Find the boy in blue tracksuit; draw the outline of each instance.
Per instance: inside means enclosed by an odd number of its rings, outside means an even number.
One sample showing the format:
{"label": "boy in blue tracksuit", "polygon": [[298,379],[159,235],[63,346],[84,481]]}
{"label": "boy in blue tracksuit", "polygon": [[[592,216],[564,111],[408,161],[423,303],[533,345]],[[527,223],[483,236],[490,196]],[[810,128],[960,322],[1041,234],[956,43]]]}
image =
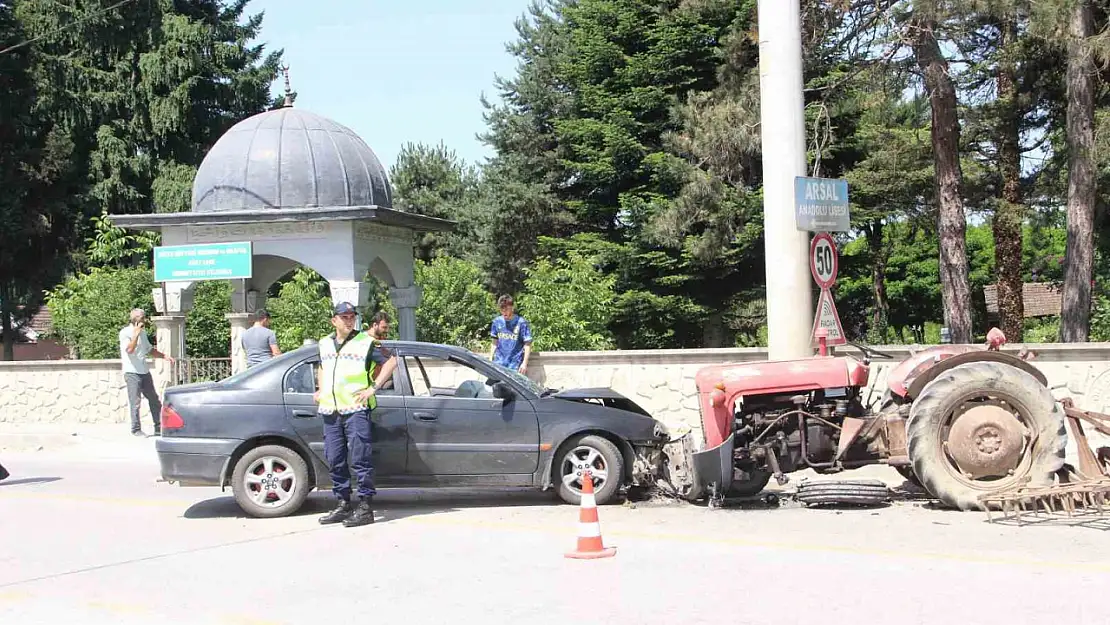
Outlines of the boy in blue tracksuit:
{"label": "boy in blue tracksuit", "polygon": [[526,375],[533,337],[529,323],[522,317],[514,313],[514,301],[509,295],[503,295],[498,300],[498,305],[501,315],[495,318],[491,325],[491,337],[493,341],[490,357],[493,362]]}

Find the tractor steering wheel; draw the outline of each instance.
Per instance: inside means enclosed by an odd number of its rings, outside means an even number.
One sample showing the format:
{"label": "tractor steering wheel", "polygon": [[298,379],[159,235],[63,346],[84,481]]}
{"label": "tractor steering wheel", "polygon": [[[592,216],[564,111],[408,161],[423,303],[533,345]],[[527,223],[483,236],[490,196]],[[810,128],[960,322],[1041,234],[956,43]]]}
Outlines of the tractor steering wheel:
{"label": "tractor steering wheel", "polygon": [[866,358],[872,355],[887,359],[894,359],[894,356],[867,346],[851,342],[847,343],[862,352]]}

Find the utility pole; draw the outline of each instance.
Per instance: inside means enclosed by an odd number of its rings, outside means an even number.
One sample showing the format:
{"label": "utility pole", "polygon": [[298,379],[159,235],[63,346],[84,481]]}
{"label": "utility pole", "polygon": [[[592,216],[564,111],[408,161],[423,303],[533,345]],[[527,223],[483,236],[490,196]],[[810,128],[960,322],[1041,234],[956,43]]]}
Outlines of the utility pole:
{"label": "utility pole", "polygon": [[814,314],[811,279],[808,267],[809,234],[796,228],[794,200],[794,179],[807,174],[804,110],[800,0],[758,0],[758,20],[765,243],[766,255],[766,301],[770,360],[803,358],[812,355],[811,335]]}

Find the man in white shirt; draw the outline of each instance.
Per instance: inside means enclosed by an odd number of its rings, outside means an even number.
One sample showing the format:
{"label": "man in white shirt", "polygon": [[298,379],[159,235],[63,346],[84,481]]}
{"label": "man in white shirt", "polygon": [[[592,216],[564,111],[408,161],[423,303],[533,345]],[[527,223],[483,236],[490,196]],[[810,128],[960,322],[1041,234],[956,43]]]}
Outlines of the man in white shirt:
{"label": "man in white shirt", "polygon": [[127,385],[131,419],[131,431],[134,436],[143,436],[139,415],[141,398],[146,397],[154,425],[154,436],[160,435],[160,418],[161,404],[146,362],[147,355],[166,359],[171,364],[175,361],[150,345],[145,329],[145,312],[141,309],[136,308],[129,313],[130,323],[119,331],[120,354],[124,376]]}

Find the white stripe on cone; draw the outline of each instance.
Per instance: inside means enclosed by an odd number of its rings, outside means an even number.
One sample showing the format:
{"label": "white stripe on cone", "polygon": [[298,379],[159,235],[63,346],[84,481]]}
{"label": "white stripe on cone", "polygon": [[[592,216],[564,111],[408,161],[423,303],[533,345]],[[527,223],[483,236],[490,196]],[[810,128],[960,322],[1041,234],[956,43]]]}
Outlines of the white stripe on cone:
{"label": "white stripe on cone", "polygon": [[591,494],[582,494],[581,496],[580,507],[587,508],[596,508],[596,500],[594,494],[590,493]]}
{"label": "white stripe on cone", "polygon": [[595,522],[593,523],[579,523],[579,537],[586,538],[601,537],[601,532],[599,523]]}

